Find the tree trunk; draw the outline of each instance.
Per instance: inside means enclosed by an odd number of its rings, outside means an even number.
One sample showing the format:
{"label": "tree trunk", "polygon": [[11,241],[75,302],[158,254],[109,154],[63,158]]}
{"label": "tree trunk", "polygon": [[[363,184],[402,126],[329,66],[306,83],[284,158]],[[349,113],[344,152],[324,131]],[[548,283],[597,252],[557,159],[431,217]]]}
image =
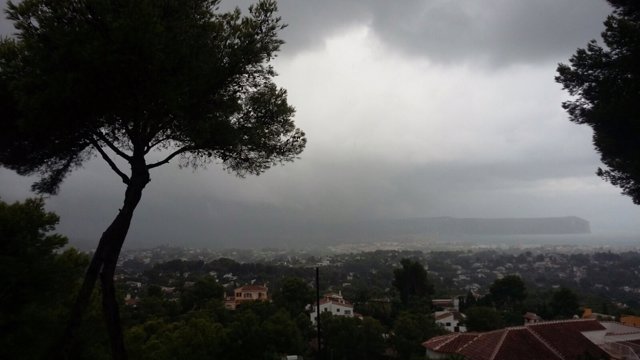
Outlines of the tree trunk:
{"label": "tree trunk", "polygon": [[131,177],[125,193],[124,205],[114,220],[102,235],[91,262],[71,313],[70,319],[59,348],[56,354],[59,359],[68,359],[72,349],[77,329],[86,310],[89,305],[96,280],[100,276],[102,287],[102,305],[110,341],[113,359],[118,360],[127,359],[120,319],[113,278],[120,252],[128,231],[134,211],[141,198],[143,189],[150,180],[149,173],[143,158],[133,160]]}

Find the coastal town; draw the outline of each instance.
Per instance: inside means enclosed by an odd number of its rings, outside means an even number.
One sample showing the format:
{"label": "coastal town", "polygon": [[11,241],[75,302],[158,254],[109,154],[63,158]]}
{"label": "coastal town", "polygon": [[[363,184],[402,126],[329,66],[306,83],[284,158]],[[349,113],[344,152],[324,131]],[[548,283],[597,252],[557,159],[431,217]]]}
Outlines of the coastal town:
{"label": "coastal town", "polygon": [[[298,304],[297,311],[307,318],[309,330],[317,326],[317,314],[330,323],[341,316],[361,323],[366,319],[379,325],[381,340],[377,356],[397,356],[400,349],[392,342],[397,333],[398,308],[403,306],[396,285],[405,260],[411,259],[424,266],[432,291],[425,293],[430,300],[428,305],[409,305],[410,311],[420,313],[424,321],[431,323],[427,338],[414,340],[412,350],[415,355],[419,344],[429,359],[447,359],[456,354],[467,359],[488,359],[490,354],[500,354],[492,359],[513,359],[513,349],[521,349],[518,358],[527,359],[526,353],[539,354],[530,359],[578,359],[586,354],[595,358],[629,356],[640,348],[640,321],[638,303],[640,291],[640,252],[629,249],[586,249],[571,247],[539,247],[523,249],[478,249],[462,251],[379,251],[329,255],[313,254],[305,251],[253,250],[234,250],[216,251],[162,247],[153,249],[125,252],[117,278],[125,294],[126,312],[136,313],[148,300],[149,287],[156,288],[164,302],[180,303],[187,292],[203,283],[203,277],[220,287],[219,300],[227,311],[236,311],[253,303],[273,303],[286,308],[289,301]],[[511,303],[499,301],[497,286],[502,285],[508,289],[522,287],[521,297]],[[312,329],[305,354],[321,351]],[[316,268],[320,277],[319,299],[314,298]],[[299,295],[287,288],[293,279],[297,280]],[[331,340],[324,345],[333,351],[344,351]]]}

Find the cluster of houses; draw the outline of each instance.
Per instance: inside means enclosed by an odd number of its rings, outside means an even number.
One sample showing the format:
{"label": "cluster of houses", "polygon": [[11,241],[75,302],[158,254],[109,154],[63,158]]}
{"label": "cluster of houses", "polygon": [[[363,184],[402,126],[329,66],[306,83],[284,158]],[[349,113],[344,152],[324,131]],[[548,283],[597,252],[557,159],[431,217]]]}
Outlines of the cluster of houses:
{"label": "cluster of houses", "polygon": [[[526,313],[523,317],[523,325],[486,332],[468,332],[464,325],[465,315],[460,312],[458,299],[432,299],[433,307],[438,310],[433,313],[435,321],[450,333],[426,340],[423,344],[428,359],[444,359],[459,358],[467,360],[493,360],[512,359],[533,360],[626,359],[640,360],[640,316],[622,316],[617,323],[614,318],[585,309],[582,317],[569,320],[545,321],[533,313]],[[233,294],[225,299],[225,307],[230,310],[234,310],[243,303],[251,301],[270,301],[267,286],[251,284],[239,287],[234,290]],[[326,293],[319,302],[319,313],[330,313],[334,316],[361,317],[354,309],[353,304],[343,298],[342,293]],[[307,308],[312,323],[316,325],[318,310],[315,304],[309,304]]]}
{"label": "cluster of houses", "polygon": [[[263,285],[245,285],[235,289],[233,295],[226,297],[224,304],[226,309],[234,310],[243,303],[250,301],[270,301],[267,287]],[[328,293],[323,296],[319,303],[321,313],[329,312],[334,316],[357,317],[362,317],[353,311],[353,304],[343,298],[342,293]],[[310,311],[310,320],[315,325],[317,318],[317,312],[315,303],[307,306],[307,310]]]}

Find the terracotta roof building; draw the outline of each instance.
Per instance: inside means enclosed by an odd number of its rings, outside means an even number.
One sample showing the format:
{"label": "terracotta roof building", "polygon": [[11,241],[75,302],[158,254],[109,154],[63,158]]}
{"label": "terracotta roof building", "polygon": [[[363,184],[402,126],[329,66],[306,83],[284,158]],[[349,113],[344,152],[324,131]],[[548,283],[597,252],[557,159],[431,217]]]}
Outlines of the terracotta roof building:
{"label": "terracotta roof building", "polygon": [[240,287],[239,287],[234,290],[234,296],[228,297],[225,301],[225,307],[231,310],[235,310],[237,306],[244,302],[251,301],[269,301],[268,293],[268,289],[266,286],[258,285],[245,285]]}
{"label": "terracotta roof building", "polygon": [[636,359],[640,358],[640,328],[630,326],[617,322],[600,322],[606,330],[586,332],[583,334],[594,343],[598,345],[606,351],[611,354],[613,359]]}
{"label": "terracotta roof building", "polygon": [[451,334],[432,338],[423,343],[429,357],[433,359],[443,359],[453,355],[462,355],[467,360],[573,360],[583,359],[586,355],[595,358],[609,358],[609,354],[584,336],[582,332],[600,331],[605,330],[604,326],[595,320],[587,319],[544,322],[518,327],[513,327],[482,333],[467,333]]}

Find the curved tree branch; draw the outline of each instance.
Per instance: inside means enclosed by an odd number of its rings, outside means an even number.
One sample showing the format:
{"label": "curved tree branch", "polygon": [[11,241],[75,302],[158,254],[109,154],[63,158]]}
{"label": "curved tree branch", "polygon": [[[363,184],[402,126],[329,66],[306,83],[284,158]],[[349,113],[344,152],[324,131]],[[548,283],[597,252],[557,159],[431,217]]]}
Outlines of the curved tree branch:
{"label": "curved tree branch", "polygon": [[122,172],[108,155],[102,148],[96,140],[92,139],[90,141],[94,148],[100,153],[103,158],[109,165],[116,174],[119,175],[125,184],[129,184],[130,180],[128,176],[123,172]]}
{"label": "curved tree branch", "polygon": [[163,160],[158,162],[147,165],[147,169],[151,169],[165,164],[169,162],[171,160],[178,155],[187,151],[192,150],[192,146],[185,146],[178,149],[169,155]]}
{"label": "curved tree branch", "polygon": [[150,142],[146,147],[144,151],[144,155],[145,154],[149,153],[152,149],[164,142],[171,139],[170,138],[169,136],[165,136],[153,142]]}
{"label": "curved tree branch", "polygon": [[119,156],[128,161],[130,161],[132,157],[128,155],[121,150],[112,143],[102,132],[96,130],[95,135],[103,142],[113,151]]}

